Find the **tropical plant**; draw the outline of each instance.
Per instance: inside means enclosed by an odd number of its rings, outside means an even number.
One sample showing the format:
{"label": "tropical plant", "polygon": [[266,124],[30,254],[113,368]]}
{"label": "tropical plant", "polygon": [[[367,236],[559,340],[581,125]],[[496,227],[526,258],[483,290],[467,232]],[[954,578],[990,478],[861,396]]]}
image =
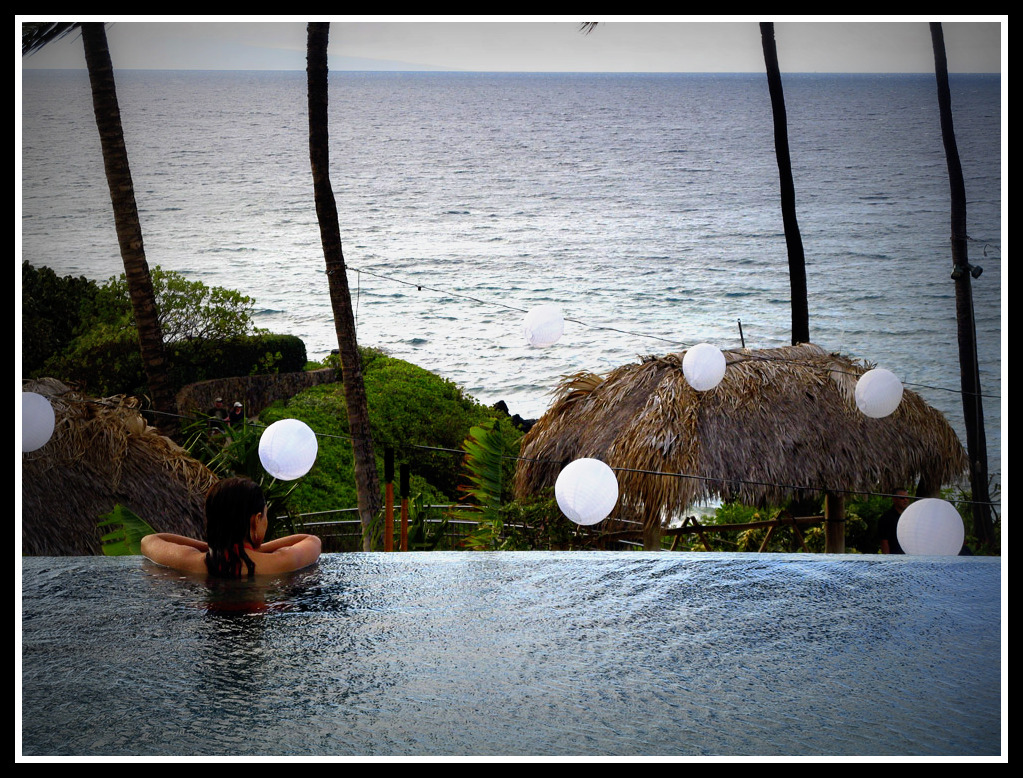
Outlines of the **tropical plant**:
{"label": "tropical plant", "polygon": [[420,493],[409,499],[408,512],[408,550],[413,551],[430,551],[437,550],[444,542],[450,518],[447,514],[443,515],[440,521],[432,524],[428,520],[431,511],[426,507],[424,496]]}
{"label": "tropical plant", "polygon": [[508,464],[518,452],[502,433],[500,425],[492,421],[471,428],[462,446],[465,453],[464,463],[468,482],[459,488],[466,496],[452,515],[457,518],[477,521],[477,529],[466,538],[463,545],[474,550],[513,550],[515,540],[504,535],[504,521],[500,508],[509,489],[511,480]]}
{"label": "tropical plant", "polygon": [[329,23],[309,23],[307,30],[307,66],[310,156],[316,210],[325,262],[336,332],[343,369],[342,378],[354,455],[356,488],[363,531],[363,549],[371,550],[370,524],[380,505],[380,490],[367,404],[355,331],[354,318],[341,241],[337,207],[329,175],[328,93],[328,68],[327,55]]}
{"label": "tropical plant", "polygon": [[157,426],[169,431],[174,424],[175,401],[169,378],[163,340],[151,277],[144,250],[142,233],[121,122],[112,65],[103,23],[61,23],[26,23],[22,25],[22,54],[28,55],[76,30],[80,29],[92,91],[93,104],[117,235],[139,338],[139,347],[154,408],[159,412]]}
{"label": "tropical plant", "polygon": [[111,527],[110,531],[101,537],[101,546],[105,556],[141,555],[140,545],[142,537],[157,533],[147,522],[129,509],[120,504],[116,504],[110,513],[101,515],[96,527]]}

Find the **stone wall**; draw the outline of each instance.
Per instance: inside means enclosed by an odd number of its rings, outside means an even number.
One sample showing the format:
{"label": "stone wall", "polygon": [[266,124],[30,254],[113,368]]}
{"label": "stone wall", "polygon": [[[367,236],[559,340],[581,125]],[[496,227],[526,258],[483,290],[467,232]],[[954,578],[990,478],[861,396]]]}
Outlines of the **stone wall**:
{"label": "stone wall", "polygon": [[339,378],[339,372],[331,368],[293,373],[260,375],[220,379],[193,384],[183,387],[177,394],[176,401],[178,412],[184,415],[196,412],[208,413],[217,397],[223,398],[225,407],[229,409],[237,401],[242,402],[247,417],[253,417],[277,400],[290,398],[302,390],[321,384],[336,382]]}

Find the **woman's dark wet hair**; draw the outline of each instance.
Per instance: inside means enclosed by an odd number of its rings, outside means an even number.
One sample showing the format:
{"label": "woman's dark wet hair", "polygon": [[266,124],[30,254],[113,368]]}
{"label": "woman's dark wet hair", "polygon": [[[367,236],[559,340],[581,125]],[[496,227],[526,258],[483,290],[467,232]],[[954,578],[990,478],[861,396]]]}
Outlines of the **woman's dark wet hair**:
{"label": "woman's dark wet hair", "polygon": [[227,578],[241,578],[243,561],[251,578],[255,573],[255,564],[245,551],[245,542],[253,543],[250,535],[251,517],[265,509],[266,502],[260,487],[248,478],[228,478],[218,482],[207,493],[205,505],[207,553],[205,560],[207,569],[210,575]]}

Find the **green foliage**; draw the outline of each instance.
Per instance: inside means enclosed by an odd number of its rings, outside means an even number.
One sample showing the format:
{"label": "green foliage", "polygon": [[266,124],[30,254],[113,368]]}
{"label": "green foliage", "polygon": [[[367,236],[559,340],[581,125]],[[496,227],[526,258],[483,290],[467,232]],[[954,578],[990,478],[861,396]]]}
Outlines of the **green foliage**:
{"label": "green foliage", "polygon": [[83,327],[83,306],[89,307],[99,290],[98,285],[82,276],[76,278],[72,276],[59,277],[48,267],[34,268],[25,260],[22,265],[22,370],[25,377],[40,377],[47,360],[53,355],[66,349]]}
{"label": "green foliage", "polygon": [[292,504],[297,512],[309,512],[358,507],[354,478],[354,460],[343,401],[338,401],[339,385],[330,384],[311,388],[302,392],[288,400],[276,402],[260,414],[260,421],[267,426],[284,418],[297,418],[309,425],[317,434],[318,449],[316,461],[308,474],[298,481],[293,496]]}
{"label": "green foliage", "polygon": [[464,462],[468,484],[458,487],[466,496],[461,505],[453,514],[457,518],[478,521],[478,527],[464,542],[465,546],[474,550],[509,550],[513,548],[512,539],[503,534],[504,522],[500,509],[509,479],[506,475],[506,459],[513,458],[517,452],[506,440],[495,420],[472,427],[462,445],[465,452]]}
{"label": "green foliage", "polygon": [[507,503],[500,508],[505,535],[510,538],[512,547],[523,550],[568,550],[597,547],[601,532],[598,528],[577,525],[564,516],[557,504],[550,488],[541,493],[522,500]]}
{"label": "green foliage", "polygon": [[512,501],[510,486],[518,448],[517,443],[512,443],[499,425],[494,421],[472,428],[463,444],[468,484],[460,487],[474,508],[470,509],[464,504],[452,514],[458,518],[477,521],[477,529],[466,537],[461,546],[474,550],[546,550],[594,547],[600,532],[577,526],[564,516],[558,507],[550,489],[521,501]]}
{"label": "green foliage", "polygon": [[[383,482],[383,452],[388,446],[395,449],[398,460],[410,463],[412,472],[411,490],[422,494],[428,504],[448,504],[456,502],[461,475],[462,456],[457,451],[470,428],[502,415],[473,401],[454,384],[426,370],[373,349],[360,349],[371,427],[380,475]],[[283,418],[299,418],[317,432],[319,448],[316,464],[296,489],[292,504],[297,511],[306,512],[355,507],[354,464],[342,383],[314,386],[285,401],[274,403],[259,415],[266,425]],[[497,419],[503,434],[516,445],[522,434],[513,428],[507,418]],[[337,367],[337,354],[325,359],[327,365]]]}
{"label": "green foliage", "polygon": [[422,494],[417,494],[409,500],[409,514],[408,547],[409,551],[433,551],[441,547],[445,540],[445,534],[449,521],[449,516],[445,514],[440,522],[431,524],[428,520],[430,512],[427,508]]}
{"label": "green foliage", "polygon": [[101,521],[97,522],[97,527],[110,527],[111,531],[101,537],[102,549],[105,556],[137,555],[141,554],[140,544],[143,537],[156,532],[151,526],[135,513],[120,504],[116,504],[111,512],[100,516]]}
{"label": "green foliage", "polygon": [[[140,396],[148,393],[125,276],[115,277],[100,285],[82,278],[59,278],[48,268],[33,269],[26,261],[22,266],[23,300],[23,371],[28,378],[47,375],[82,385],[90,393],[103,396],[123,393]],[[255,329],[252,320],[253,300],[235,291],[188,280],[182,274],[156,267],[151,274],[167,351],[169,377],[174,388],[199,381],[264,372],[292,372],[304,369],[306,362],[305,344],[298,337],[271,334]]]}
{"label": "green foliage", "polygon": [[[379,352],[364,354],[363,376],[370,412],[374,444],[381,449],[388,446],[398,450],[409,444],[444,449],[458,449],[470,428],[498,416],[495,412],[476,403],[455,384],[411,363],[389,357]],[[461,477],[461,458],[447,451],[417,450],[412,469],[449,497],[457,495]],[[509,440],[516,441],[522,436],[505,419],[500,428]]]}
{"label": "green foliage", "polygon": [[[877,544],[876,533],[876,519],[888,506],[879,507],[878,500],[850,501],[846,503],[846,552],[875,553]],[[795,516],[818,515],[823,512],[823,507],[815,502],[789,505],[784,508],[770,506],[759,508],[732,502],[720,504],[708,524],[745,524],[773,520],[784,510]],[[748,528],[732,534],[708,533],[716,550],[731,550],[743,552],[758,552],[769,532],[769,528]],[[781,526],[775,528],[764,551],[780,553],[802,552],[804,548],[792,526]],[[823,553],[825,549],[826,535],[823,525],[800,525],[799,531],[808,551],[814,553]],[[691,535],[684,541],[691,550],[704,549],[697,536]],[[872,525],[863,516],[869,517]]]}
{"label": "green foliage", "polygon": [[1000,556],[1001,552],[1001,518],[998,508],[1000,501],[1000,485],[992,475],[989,480],[988,495],[992,503],[993,529],[995,544],[992,548],[985,548],[981,541],[974,533],[974,519],[972,509],[972,490],[962,485],[943,489],[940,496],[954,505],[964,521],[965,543],[972,554]]}
{"label": "green foliage", "polygon": [[250,374],[254,375],[259,374],[276,374],[280,372],[278,366],[283,359],[281,352],[272,353],[267,351],[251,369]]}
{"label": "green foliage", "polygon": [[[209,287],[199,281],[188,280],[183,274],[173,271],[166,271],[157,265],[151,274],[163,337],[166,343],[200,340],[207,341],[225,340],[253,333],[252,315],[254,300],[236,291],[220,287]],[[131,311],[126,275],[109,279],[105,289],[118,303],[122,314],[127,313],[130,321]]]}
{"label": "green foliage", "polygon": [[890,498],[880,495],[862,495],[848,499],[846,503],[846,550],[855,550],[861,553],[879,553],[880,545],[878,526],[880,518],[892,505]]}
{"label": "green foliage", "polygon": [[247,336],[238,336],[223,341],[182,341],[168,345],[168,359],[171,365],[171,380],[175,387],[206,380],[260,374],[303,371],[306,364],[306,352],[304,342],[295,336],[261,332]]}

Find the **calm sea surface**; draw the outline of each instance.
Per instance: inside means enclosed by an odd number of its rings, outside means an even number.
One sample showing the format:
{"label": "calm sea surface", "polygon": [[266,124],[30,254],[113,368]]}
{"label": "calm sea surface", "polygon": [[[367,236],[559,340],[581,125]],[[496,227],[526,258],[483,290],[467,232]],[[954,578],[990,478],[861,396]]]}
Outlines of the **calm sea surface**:
{"label": "calm sea surface", "polygon": [[[740,319],[747,347],[785,346],[791,337],[790,296],[768,91],[763,75],[332,73],[331,78],[332,181],[337,197],[361,344],[377,346],[452,379],[485,404],[503,399],[522,416],[540,416],[560,375],[579,370],[605,371],[644,354],[664,353],[703,341],[738,348]],[[823,347],[886,366],[943,412],[963,436],[949,234],[949,189],[932,75],[786,75],[784,82],[799,220],[807,261],[811,339]],[[302,337],[313,359],[336,347],[309,172],[304,72],[119,72],[116,79],[149,262],[255,297],[260,326]],[[23,81],[23,260],[101,280],[122,272],[85,71],[25,71]],[[951,83],[956,134],[966,180],[971,261],[985,270],[974,286],[980,364],[992,471],[1000,458],[1001,284],[1000,80],[998,76],[954,76]],[[572,319],[561,342],[546,350],[529,349],[520,333],[521,311],[551,301]]]}

